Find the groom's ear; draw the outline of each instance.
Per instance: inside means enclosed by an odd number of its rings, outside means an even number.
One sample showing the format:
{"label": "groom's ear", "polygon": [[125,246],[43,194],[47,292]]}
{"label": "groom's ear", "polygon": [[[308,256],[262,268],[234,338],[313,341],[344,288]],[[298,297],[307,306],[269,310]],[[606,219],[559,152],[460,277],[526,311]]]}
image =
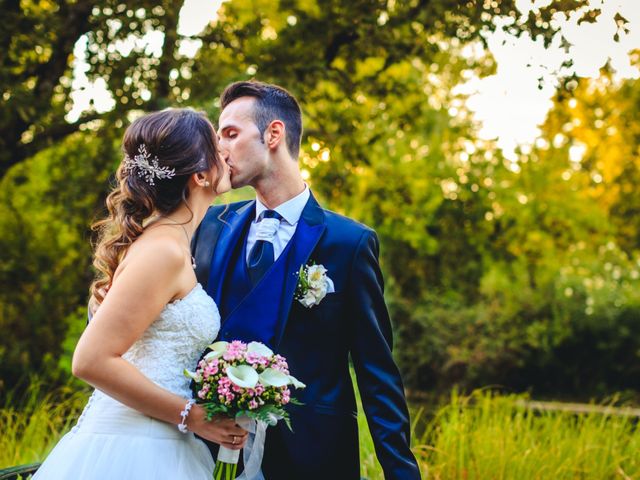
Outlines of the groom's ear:
{"label": "groom's ear", "polygon": [[286,130],[285,125],[281,120],[273,120],[268,126],[265,132],[265,143],[269,149],[276,149],[281,143],[285,141]]}

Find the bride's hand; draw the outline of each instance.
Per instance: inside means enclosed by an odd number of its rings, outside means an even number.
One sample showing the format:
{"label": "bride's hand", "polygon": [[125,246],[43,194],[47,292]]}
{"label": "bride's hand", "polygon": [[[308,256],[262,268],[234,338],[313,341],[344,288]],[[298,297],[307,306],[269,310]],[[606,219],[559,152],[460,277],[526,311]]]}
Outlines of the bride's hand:
{"label": "bride's hand", "polygon": [[248,437],[248,432],[237,425],[233,419],[221,416],[216,416],[210,421],[206,421],[206,412],[204,408],[198,405],[194,405],[187,419],[187,428],[199,436],[229,449],[236,450],[243,448]]}

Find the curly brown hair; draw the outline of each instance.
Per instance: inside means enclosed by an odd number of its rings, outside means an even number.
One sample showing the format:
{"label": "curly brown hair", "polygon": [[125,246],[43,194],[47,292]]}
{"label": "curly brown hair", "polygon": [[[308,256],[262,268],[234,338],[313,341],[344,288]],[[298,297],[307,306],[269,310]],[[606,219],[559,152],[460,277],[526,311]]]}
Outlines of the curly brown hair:
{"label": "curly brown hair", "polygon": [[[97,273],[91,287],[91,293],[99,304],[103,301],[105,292],[110,287],[116,270],[130,246],[144,231],[143,222],[153,214],[168,215],[189,198],[188,181],[192,174],[215,169],[216,175],[212,187],[215,192],[224,171],[218,149],[216,132],[204,113],[185,108],[181,109],[168,109],[139,117],[127,129],[123,138],[123,147],[125,158],[116,171],[116,185],[106,199],[107,217],[92,224],[92,228],[97,234],[93,264]],[[153,186],[126,166],[126,157],[134,158],[142,144],[150,155],[158,159],[159,166],[174,169],[175,175],[171,178],[156,179]]]}

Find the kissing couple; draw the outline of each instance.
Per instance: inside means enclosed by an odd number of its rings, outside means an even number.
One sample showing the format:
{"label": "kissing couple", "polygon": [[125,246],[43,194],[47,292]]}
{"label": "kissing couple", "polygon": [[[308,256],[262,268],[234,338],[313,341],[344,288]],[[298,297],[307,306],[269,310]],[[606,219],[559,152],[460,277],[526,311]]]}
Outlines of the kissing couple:
{"label": "kissing couple", "polygon": [[[91,287],[92,317],[74,350],[72,373],[96,388],[75,426],[63,437],[39,469],[33,479],[204,480],[212,478],[217,448],[242,450],[250,435],[232,419],[218,415],[208,422],[206,410],[194,400],[184,369],[193,369],[212,340],[260,342],[287,359],[292,374],[307,384],[298,396],[301,405],[288,405],[293,431],[281,422],[267,430],[261,469],[249,479],[359,480],[360,474],[356,401],[350,373],[350,358],[377,455],[386,479],[413,480],[421,476],[410,446],[409,417],[402,382],[392,356],[392,330],[383,295],[383,280],[378,261],[379,241],[373,229],[321,207],[301,175],[298,162],[302,132],[301,108],[292,94],[278,86],[251,80],[231,84],[223,91],[217,132],[204,114],[190,109],[168,109],[139,117],[127,128],[123,140],[124,158],[116,173],[117,184],[106,199],[108,216],[93,226],[99,232],[93,260],[97,275]],[[211,206],[218,195],[249,184],[255,191],[256,199],[223,206]],[[306,269],[326,278],[324,289],[299,296],[300,274]]]}

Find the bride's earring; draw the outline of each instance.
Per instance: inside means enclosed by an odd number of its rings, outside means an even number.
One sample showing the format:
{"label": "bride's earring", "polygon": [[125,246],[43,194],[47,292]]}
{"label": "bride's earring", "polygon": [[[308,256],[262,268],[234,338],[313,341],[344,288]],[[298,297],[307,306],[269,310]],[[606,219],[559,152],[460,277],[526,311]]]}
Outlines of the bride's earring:
{"label": "bride's earring", "polygon": [[210,182],[209,181],[205,181],[205,187],[209,187],[210,186]]}

